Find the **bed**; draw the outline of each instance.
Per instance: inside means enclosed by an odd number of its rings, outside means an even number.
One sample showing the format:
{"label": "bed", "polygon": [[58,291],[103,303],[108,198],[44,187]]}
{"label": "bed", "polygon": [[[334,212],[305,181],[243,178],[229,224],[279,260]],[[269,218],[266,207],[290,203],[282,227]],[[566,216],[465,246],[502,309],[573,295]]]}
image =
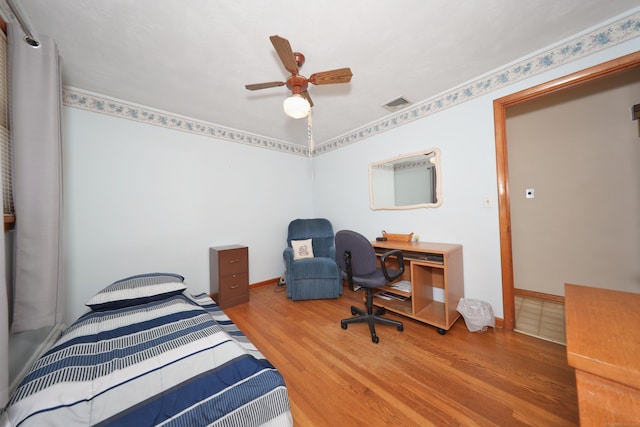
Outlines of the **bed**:
{"label": "bed", "polygon": [[193,295],[188,292],[182,276],[168,273],[154,273],[129,277],[111,284],[88,301],[89,310],[66,329],[52,347],[35,362],[13,394],[0,420],[3,426],[39,426],[43,425],[80,426],[198,426],[202,425],[225,426],[293,426],[287,389],[282,376],[265,358],[207,294]]}

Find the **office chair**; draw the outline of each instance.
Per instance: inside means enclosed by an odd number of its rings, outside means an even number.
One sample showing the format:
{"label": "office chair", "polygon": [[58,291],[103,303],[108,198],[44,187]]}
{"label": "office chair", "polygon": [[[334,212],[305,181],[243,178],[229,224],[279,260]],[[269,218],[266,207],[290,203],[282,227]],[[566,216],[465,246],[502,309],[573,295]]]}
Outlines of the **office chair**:
{"label": "office chair", "polygon": [[[373,311],[373,290],[397,279],[404,273],[404,262],[401,250],[392,250],[387,252],[380,257],[380,266],[378,266],[375,250],[367,238],[356,232],[348,230],[342,230],[335,234],[336,254],[337,261],[342,273],[343,277],[347,279],[351,290],[354,290],[356,285],[365,288],[365,303],[366,311],[354,306],[350,307],[353,317],[341,320],[341,327],[346,330],[349,323],[368,323],[373,342],[378,344],[379,340],[375,330],[375,323],[397,326],[398,331],[404,331],[402,322],[381,317],[385,312],[384,306]],[[385,260],[390,257],[396,257],[398,264],[398,269],[387,268]]]}

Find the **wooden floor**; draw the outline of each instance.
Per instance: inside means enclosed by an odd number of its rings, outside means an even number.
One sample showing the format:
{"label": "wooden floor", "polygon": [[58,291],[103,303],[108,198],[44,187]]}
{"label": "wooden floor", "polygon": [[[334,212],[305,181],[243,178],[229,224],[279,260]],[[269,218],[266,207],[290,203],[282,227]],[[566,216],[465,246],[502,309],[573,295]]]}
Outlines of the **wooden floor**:
{"label": "wooden floor", "polygon": [[442,337],[433,327],[393,314],[386,316],[404,321],[404,332],[390,326],[377,326],[380,344],[373,344],[366,324],[354,324],[342,331],[339,320],[350,316],[350,305],[362,305],[361,294],[346,289],[340,299],[293,302],[285,297],[285,288],[274,285],[250,290],[250,302],[225,309],[229,316],[284,376],[289,391],[292,413],[296,426],[550,426],[571,426],[579,424],[574,370],[567,365],[565,346],[517,333],[491,330],[486,333],[469,333],[462,318]]}

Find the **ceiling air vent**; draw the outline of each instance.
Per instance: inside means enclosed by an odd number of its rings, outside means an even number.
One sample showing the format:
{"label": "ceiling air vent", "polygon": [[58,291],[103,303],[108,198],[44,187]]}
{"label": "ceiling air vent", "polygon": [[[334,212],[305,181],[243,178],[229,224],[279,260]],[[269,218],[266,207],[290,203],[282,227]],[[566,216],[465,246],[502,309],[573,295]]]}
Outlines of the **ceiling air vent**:
{"label": "ceiling air vent", "polygon": [[384,108],[392,112],[394,112],[412,103],[405,98],[403,97],[399,97],[387,103],[382,105]]}

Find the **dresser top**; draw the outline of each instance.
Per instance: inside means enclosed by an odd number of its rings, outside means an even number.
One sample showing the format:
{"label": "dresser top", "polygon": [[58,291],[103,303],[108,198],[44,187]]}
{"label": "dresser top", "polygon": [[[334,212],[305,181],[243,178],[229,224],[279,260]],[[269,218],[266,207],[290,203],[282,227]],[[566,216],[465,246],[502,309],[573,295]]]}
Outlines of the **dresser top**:
{"label": "dresser top", "polygon": [[246,245],[232,244],[230,245],[218,246],[209,248],[218,251],[230,250],[235,249],[239,249],[246,248]]}
{"label": "dresser top", "polygon": [[565,307],[567,350],[567,357],[570,366],[606,378],[640,388],[640,294],[569,284],[565,284]]}

